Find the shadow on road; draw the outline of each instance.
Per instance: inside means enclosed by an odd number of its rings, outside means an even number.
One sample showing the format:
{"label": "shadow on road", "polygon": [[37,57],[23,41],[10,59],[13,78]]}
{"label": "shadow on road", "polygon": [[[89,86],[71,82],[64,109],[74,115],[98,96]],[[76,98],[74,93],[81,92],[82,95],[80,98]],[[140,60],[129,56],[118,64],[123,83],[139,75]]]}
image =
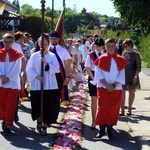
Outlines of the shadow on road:
{"label": "shadow on road", "polygon": [[42,136],[35,132],[35,128],[27,127],[22,124],[18,122],[15,126],[12,127],[12,129],[13,135],[9,136],[4,136],[5,139],[11,143],[11,145],[12,145],[18,148],[25,149],[37,150],[41,150],[45,149],[43,150],[49,149],[49,145],[54,139],[56,135],[55,133],[49,134],[49,132],[47,136]]}

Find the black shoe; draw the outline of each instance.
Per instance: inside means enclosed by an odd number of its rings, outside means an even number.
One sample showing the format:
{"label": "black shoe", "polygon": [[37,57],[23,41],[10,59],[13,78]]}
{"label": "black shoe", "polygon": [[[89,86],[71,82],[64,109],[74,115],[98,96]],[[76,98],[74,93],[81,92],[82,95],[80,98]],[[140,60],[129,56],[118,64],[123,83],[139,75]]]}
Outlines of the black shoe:
{"label": "black shoe", "polygon": [[2,127],[3,132],[5,128],[5,121],[3,120],[1,124],[3,125],[1,125]]}
{"label": "black shoe", "polygon": [[4,129],[3,134],[6,135],[10,135],[11,133],[11,129],[10,128],[6,126]]}
{"label": "black shoe", "polygon": [[106,133],[104,132],[100,132],[93,138],[96,140],[98,140],[102,138]]}
{"label": "black shoe", "polygon": [[108,132],[108,137],[110,140],[114,138],[113,133],[112,132]]}
{"label": "black shoe", "polygon": [[42,127],[40,133],[42,136],[46,136],[47,134],[47,127]]}

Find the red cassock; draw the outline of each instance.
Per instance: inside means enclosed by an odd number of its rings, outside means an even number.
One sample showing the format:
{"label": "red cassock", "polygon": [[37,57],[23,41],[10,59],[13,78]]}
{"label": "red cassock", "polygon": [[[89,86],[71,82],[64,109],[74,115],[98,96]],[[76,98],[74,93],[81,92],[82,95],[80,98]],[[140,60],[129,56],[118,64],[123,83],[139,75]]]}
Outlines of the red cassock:
{"label": "red cassock", "polygon": [[[120,107],[121,101],[121,96],[122,90],[115,90],[111,92],[107,92],[106,89],[102,88],[97,88],[98,106],[98,112],[96,118],[95,124],[98,125],[110,125],[108,126],[116,125],[118,120]],[[115,53],[116,54],[110,55],[108,52],[100,57],[95,61],[95,65],[97,66],[101,69],[105,71],[109,72],[111,67],[111,58],[113,57],[117,65],[118,72],[125,68],[125,66],[129,63],[123,57]],[[111,74],[110,77],[111,79]]]}
{"label": "red cassock", "polygon": [[121,90],[115,90],[112,92],[107,92],[106,89],[102,88],[98,88],[97,92],[98,98],[98,107],[99,105],[98,112],[96,118],[96,125],[107,125],[111,126],[112,125],[116,125],[117,123],[121,101],[121,92],[122,94]]}
{"label": "red cassock", "polygon": [[[0,87],[0,120],[4,119],[6,124],[6,125],[11,126],[13,123],[14,118],[15,114],[16,107],[17,105],[18,89],[12,89],[11,87],[9,88]],[[3,49],[0,49],[0,62],[4,62],[5,63],[7,52],[9,55],[9,61],[10,63],[15,61],[23,56],[21,53],[11,48],[8,50],[7,51],[4,47]],[[4,66],[7,67],[9,68],[9,66]],[[11,73],[11,69],[10,67],[10,71]],[[16,68],[19,69],[21,68]]]}

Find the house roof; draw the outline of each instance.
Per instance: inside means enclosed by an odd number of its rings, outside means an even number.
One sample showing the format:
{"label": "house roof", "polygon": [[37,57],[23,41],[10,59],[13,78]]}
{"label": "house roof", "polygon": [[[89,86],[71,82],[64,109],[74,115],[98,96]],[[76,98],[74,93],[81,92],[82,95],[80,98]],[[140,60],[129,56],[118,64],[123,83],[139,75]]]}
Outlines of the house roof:
{"label": "house roof", "polygon": [[16,13],[18,10],[18,9],[15,5],[11,4],[8,0],[1,0],[0,3],[0,14],[1,28],[6,28],[4,27],[8,26],[9,22],[11,22],[13,20],[18,20],[23,18],[18,14]]}
{"label": "house roof", "polygon": [[1,3],[5,3],[11,7],[17,10],[19,9],[9,1],[7,0],[1,0]]}
{"label": "house roof", "polygon": [[6,5],[6,3],[3,3],[0,7],[0,15],[2,15],[5,9]]}

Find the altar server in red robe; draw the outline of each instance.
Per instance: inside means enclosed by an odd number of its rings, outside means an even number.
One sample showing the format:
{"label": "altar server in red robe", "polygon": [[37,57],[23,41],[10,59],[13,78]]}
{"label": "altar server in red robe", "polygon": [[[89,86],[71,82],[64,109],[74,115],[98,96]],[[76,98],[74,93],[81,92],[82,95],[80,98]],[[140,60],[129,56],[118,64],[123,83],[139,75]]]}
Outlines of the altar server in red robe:
{"label": "altar server in red robe", "polygon": [[106,133],[106,127],[107,129],[107,134],[109,139],[113,139],[113,132],[112,134],[113,126],[117,124],[117,120],[118,120],[120,106],[121,100],[122,84],[126,83],[125,82],[125,72],[124,68],[128,63],[123,57],[115,53],[116,48],[116,44],[114,39],[107,39],[105,42],[106,50],[107,52],[98,58],[95,62],[96,67],[95,70],[95,79],[97,82],[97,88],[98,106],[98,110],[96,118],[95,124],[100,126],[100,130],[96,136],[95,139],[99,139],[105,135]]}
{"label": "altar server in red robe", "polygon": [[2,124],[2,128],[4,135],[8,135],[11,134],[11,130],[10,127],[11,125],[12,127],[14,118],[17,105],[18,90],[20,89],[20,76],[19,76],[21,68],[21,60],[23,57],[23,55],[18,51],[12,48],[13,40],[13,35],[9,33],[7,33],[3,35],[4,48],[0,49],[0,120],[3,120]]}

